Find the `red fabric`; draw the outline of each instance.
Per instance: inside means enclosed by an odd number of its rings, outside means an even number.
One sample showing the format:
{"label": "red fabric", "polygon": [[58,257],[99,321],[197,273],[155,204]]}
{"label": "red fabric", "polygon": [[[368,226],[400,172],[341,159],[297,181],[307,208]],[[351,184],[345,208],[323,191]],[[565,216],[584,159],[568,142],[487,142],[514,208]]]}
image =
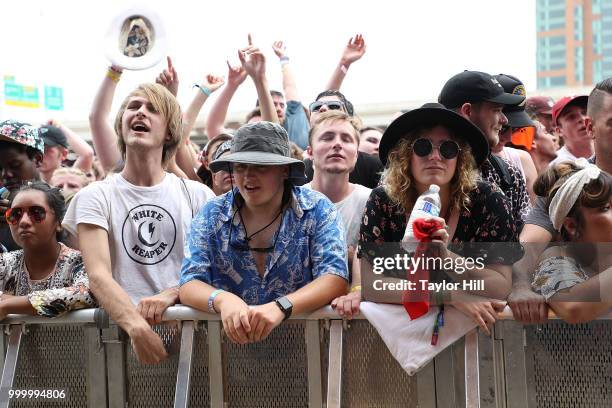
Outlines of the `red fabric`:
{"label": "red fabric", "polygon": [[[411,269],[407,269],[407,279],[416,283],[415,290],[407,290],[403,292],[402,301],[405,309],[412,320],[413,320],[427,313],[429,309],[429,290],[421,290],[421,280],[429,281],[429,271],[423,267],[422,262],[413,274]],[[425,221],[422,217],[413,221],[413,235],[420,241],[413,257],[418,258],[423,257],[427,249],[427,243],[432,241],[431,236],[434,232],[444,228],[441,222],[434,220]],[[415,302],[414,299],[422,299]]]}

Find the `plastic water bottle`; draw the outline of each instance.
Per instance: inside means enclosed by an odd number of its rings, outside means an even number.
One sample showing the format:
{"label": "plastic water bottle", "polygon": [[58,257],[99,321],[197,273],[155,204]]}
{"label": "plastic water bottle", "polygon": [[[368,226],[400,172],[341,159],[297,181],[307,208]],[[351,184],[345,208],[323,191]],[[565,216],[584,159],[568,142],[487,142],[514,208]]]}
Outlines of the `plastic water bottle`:
{"label": "plastic water bottle", "polygon": [[413,231],[413,224],[416,219],[425,218],[438,217],[440,213],[441,203],[439,193],[440,189],[439,186],[432,184],[429,189],[419,196],[415,203],[407,224],[404,236],[402,240],[402,247],[409,252],[414,252],[419,241],[415,237]]}

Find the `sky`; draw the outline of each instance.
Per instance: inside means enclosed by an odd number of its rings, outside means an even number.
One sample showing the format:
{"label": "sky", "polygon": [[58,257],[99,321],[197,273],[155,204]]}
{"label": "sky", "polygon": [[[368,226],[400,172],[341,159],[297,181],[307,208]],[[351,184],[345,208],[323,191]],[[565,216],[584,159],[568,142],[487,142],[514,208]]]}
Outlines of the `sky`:
{"label": "sky", "polygon": [[[237,49],[246,45],[248,33],[252,33],[255,44],[264,50],[267,60],[268,81],[271,89],[282,89],[280,65],[270,46],[274,40],[285,40],[301,98],[308,103],[324,88],[349,38],[357,33],[363,33],[367,46],[366,55],[350,68],[342,90],[355,105],[422,100],[435,100],[443,84],[449,77],[465,69],[512,74],[523,80],[528,91],[536,88],[536,62],[535,0],[379,0],[297,1],[242,0],[220,1],[148,0],[145,8],[153,10],[162,18],[168,41],[168,54],[172,57],[180,79],[178,100],[186,107],[194,92],[191,87],[208,73],[227,75],[226,59],[237,65]],[[121,1],[23,0],[3,3],[3,20],[0,26],[3,56],[0,60],[0,75],[13,75],[17,83],[56,85],[64,88],[64,112],[45,112],[32,109],[0,107],[0,116],[18,115],[25,120],[35,120],[45,115],[68,121],[86,121],[92,100],[109,64],[104,51],[104,36],[113,18],[122,11],[139,3]],[[121,101],[138,83],[152,81],[165,67],[164,60],[149,70],[124,72],[116,94],[113,113]],[[254,105],[256,98],[254,86],[248,79],[238,91],[230,107],[230,111],[247,111]]]}

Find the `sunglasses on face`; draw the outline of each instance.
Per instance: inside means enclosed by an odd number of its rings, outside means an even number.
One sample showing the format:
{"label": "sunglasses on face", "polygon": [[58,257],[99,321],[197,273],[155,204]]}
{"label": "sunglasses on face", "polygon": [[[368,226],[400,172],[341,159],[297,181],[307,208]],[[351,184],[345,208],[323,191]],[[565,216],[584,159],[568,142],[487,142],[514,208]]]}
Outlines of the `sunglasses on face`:
{"label": "sunglasses on face", "polygon": [[43,207],[39,206],[33,206],[29,207],[15,207],[11,208],[6,211],[5,216],[7,222],[12,225],[16,225],[20,221],[23,216],[23,214],[27,212],[28,216],[33,222],[38,223],[42,223],[46,216],[46,211]]}
{"label": "sunglasses on face", "polygon": [[316,101],[312,103],[311,103],[309,107],[310,111],[313,112],[318,112],[323,106],[327,106],[328,109],[333,110],[344,110],[344,105],[342,102],[338,101]]}
{"label": "sunglasses on face", "polygon": [[423,138],[419,138],[412,144],[412,149],[415,154],[420,157],[427,157],[432,154],[434,148],[438,149],[441,157],[448,160],[457,157],[461,149],[457,143],[451,140],[447,140],[438,145],[434,145],[429,139]]}

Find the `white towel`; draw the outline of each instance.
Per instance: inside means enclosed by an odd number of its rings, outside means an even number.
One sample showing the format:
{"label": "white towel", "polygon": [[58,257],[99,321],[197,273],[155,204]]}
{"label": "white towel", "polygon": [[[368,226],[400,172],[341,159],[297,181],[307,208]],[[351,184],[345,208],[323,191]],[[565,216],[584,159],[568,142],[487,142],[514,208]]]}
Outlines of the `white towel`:
{"label": "white towel", "polygon": [[360,307],[361,312],[375,328],[394,357],[408,374],[412,376],[420,369],[429,363],[440,352],[473,329],[477,325],[469,317],[451,306],[446,304],[444,314],[444,326],[440,327],[437,345],[431,346],[431,339],[435,321],[439,308],[432,306],[427,314],[422,316],[415,320],[411,320],[402,305],[381,304],[369,302],[361,302]]}

